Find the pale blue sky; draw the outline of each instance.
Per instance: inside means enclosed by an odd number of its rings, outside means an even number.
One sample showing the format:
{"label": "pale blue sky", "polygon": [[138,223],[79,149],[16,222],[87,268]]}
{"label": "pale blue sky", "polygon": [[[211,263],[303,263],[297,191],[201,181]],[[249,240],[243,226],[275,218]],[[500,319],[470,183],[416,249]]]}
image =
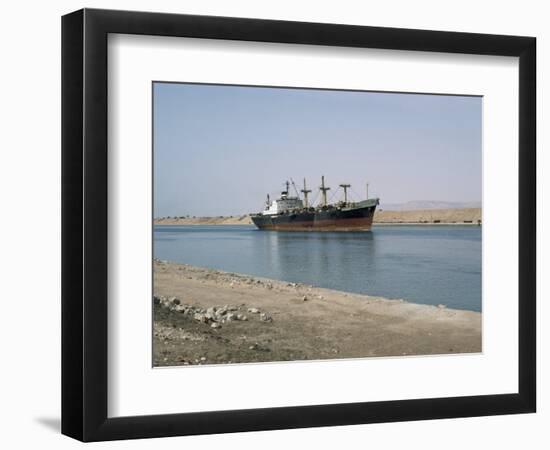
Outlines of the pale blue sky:
{"label": "pale blue sky", "polygon": [[315,196],[322,174],[334,192],[340,183],[351,183],[355,200],[365,196],[365,183],[369,181],[369,196],[379,196],[382,204],[422,200],[461,202],[481,201],[481,97],[474,97],[273,88],[161,83],[154,83],[154,217],[181,215],[236,215],[262,210],[267,192],[273,195],[282,190],[284,181],[291,178],[300,186],[305,176]]}

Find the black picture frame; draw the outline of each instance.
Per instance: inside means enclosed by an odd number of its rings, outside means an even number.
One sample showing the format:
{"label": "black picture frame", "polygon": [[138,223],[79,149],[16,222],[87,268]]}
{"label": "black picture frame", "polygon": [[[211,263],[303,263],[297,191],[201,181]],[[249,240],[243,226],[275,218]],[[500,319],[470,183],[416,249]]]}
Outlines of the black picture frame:
{"label": "black picture frame", "polygon": [[[526,37],[403,29],[219,17],[83,9],[62,17],[62,433],[83,441],[93,441],[343,425],[536,412],[536,56],[536,38]],[[287,407],[109,418],[107,414],[108,385],[107,376],[107,266],[107,193],[107,37],[109,33],[168,36],[350,47],[509,56],[519,57],[519,286],[518,297],[519,319],[519,392],[493,395]]]}

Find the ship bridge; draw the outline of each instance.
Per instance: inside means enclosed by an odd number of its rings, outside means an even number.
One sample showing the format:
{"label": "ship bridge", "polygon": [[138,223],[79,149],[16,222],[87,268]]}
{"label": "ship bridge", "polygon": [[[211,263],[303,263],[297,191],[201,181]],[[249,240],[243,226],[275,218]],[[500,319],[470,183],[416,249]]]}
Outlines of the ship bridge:
{"label": "ship bridge", "polygon": [[286,190],[281,192],[280,198],[272,201],[271,202],[268,194],[267,198],[266,207],[262,214],[263,215],[277,215],[289,210],[302,209],[304,206],[302,200],[298,197],[293,197],[289,196],[289,184],[287,180],[286,185]]}

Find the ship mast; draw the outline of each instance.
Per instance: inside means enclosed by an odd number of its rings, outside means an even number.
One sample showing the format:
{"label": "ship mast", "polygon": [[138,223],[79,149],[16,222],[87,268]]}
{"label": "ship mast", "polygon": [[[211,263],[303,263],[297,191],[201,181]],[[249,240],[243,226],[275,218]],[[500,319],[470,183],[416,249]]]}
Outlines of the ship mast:
{"label": "ship mast", "polygon": [[308,208],[308,194],[312,192],[312,191],[307,189],[306,184],[306,180],[304,177],[303,184],[304,188],[300,191],[304,194],[304,200],[305,208]]}
{"label": "ship mast", "polygon": [[347,204],[347,189],[351,187],[351,185],[349,184],[340,184],[339,186],[343,188],[344,192],[344,203]]}
{"label": "ship mast", "polygon": [[327,206],[327,197],[326,193],[329,189],[330,191],[330,187],[325,187],[324,180],[324,176],[322,176],[322,184],[320,188],[319,188],[322,192],[323,198],[323,202],[324,206]]}
{"label": "ship mast", "polygon": [[297,199],[298,198],[300,197],[295,183],[293,179],[291,177],[290,179],[291,183],[296,194]]}

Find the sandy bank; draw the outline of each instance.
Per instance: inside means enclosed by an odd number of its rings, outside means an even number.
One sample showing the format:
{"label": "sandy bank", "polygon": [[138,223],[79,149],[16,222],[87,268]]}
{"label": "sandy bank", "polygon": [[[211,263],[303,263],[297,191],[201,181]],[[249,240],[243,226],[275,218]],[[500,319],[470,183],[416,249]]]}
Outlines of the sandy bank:
{"label": "sandy bank", "polygon": [[[431,225],[436,224],[470,224],[477,225],[481,220],[481,208],[457,208],[455,209],[432,209],[422,210],[400,211],[379,210],[375,212],[374,221],[375,224],[425,224]],[[174,217],[156,218],[154,221],[155,225],[251,225],[252,222],[249,215],[242,215],[240,216],[198,217]]]}
{"label": "sandy bank", "polygon": [[249,215],[242,215],[240,216],[229,216],[207,217],[174,217],[154,218],[154,225],[253,225]]}
{"label": "sandy bank", "polygon": [[154,261],[154,365],[175,365],[346,358],[481,352],[481,313],[455,310],[442,307],[414,304],[399,300],[392,300],[240,275],[179,264]]}
{"label": "sandy bank", "polygon": [[482,220],[481,213],[481,208],[458,208],[456,209],[434,209],[420,210],[402,211],[376,210],[374,218],[374,223],[385,224],[409,223],[416,224],[472,224],[477,225]]}

